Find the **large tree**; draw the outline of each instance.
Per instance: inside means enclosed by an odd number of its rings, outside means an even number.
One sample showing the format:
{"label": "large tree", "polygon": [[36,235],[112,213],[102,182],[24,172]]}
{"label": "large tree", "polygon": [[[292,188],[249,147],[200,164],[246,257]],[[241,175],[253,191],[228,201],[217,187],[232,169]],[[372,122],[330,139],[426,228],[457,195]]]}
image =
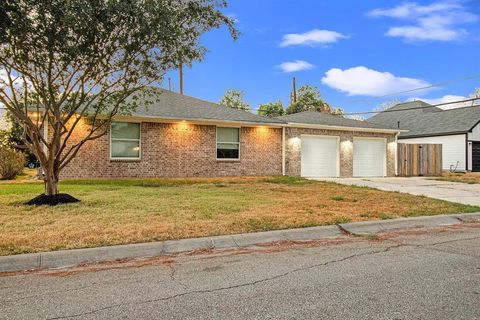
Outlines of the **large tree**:
{"label": "large tree", "polygon": [[258,110],[258,114],[263,116],[274,117],[283,115],[285,113],[282,102],[278,100],[279,101],[262,104],[260,104]]}
{"label": "large tree", "polygon": [[227,89],[223,97],[219,100],[219,104],[229,107],[241,110],[249,111],[250,109],[250,105],[249,103],[244,101],[244,92],[240,90],[232,89]]}
{"label": "large tree", "polygon": [[343,114],[343,110],[340,108],[332,108],[323,98],[318,88],[314,86],[307,85],[303,85],[298,89],[297,96],[297,101],[292,103],[286,110],[286,114],[291,114],[306,111],[313,111],[329,113],[336,114]]}
{"label": "large tree", "polygon": [[[145,88],[151,85],[158,85],[167,71],[178,67],[180,63],[189,64],[196,60],[201,60],[206,50],[199,42],[200,35],[214,28],[226,25],[234,39],[237,35],[233,20],[220,12],[226,5],[226,1],[210,0],[80,0],[73,1],[56,0],[1,0],[0,5],[0,103],[17,119],[24,129],[24,140],[36,155],[43,169],[46,195],[58,194],[58,181],[60,172],[76,155],[86,142],[98,138],[107,132],[111,120],[115,115],[131,113],[135,108],[138,95],[149,94]],[[72,142],[72,136],[78,125],[87,116],[89,120],[87,134],[78,141]],[[44,127],[48,128],[48,136],[44,135]]]}

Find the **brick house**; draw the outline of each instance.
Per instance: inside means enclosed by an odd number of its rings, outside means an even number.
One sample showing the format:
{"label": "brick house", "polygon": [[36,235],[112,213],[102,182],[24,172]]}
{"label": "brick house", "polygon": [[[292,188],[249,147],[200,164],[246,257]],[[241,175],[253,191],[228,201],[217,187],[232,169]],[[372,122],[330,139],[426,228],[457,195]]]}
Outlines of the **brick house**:
{"label": "brick house", "polygon": [[[162,89],[155,102],[147,107],[140,104],[132,116],[116,116],[108,133],[101,138],[87,142],[77,155],[61,173],[61,178],[117,178],[245,176],[288,175],[312,177],[331,176],[395,176],[396,140],[399,131],[378,125],[315,112],[307,112],[276,118],[263,117]],[[81,137],[83,132],[81,124],[72,136],[72,142]]]}

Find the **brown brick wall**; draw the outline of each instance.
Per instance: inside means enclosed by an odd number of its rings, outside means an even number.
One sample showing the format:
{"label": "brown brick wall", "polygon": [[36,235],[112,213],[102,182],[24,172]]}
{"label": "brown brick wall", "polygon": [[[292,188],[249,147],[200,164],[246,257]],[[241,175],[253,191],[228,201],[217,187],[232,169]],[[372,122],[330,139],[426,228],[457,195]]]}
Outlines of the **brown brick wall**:
{"label": "brown brick wall", "polygon": [[[141,159],[133,161],[119,160],[110,160],[109,153],[109,134],[95,140],[87,142],[82,148],[77,157],[61,172],[61,178],[98,178],[157,177],[183,177],[244,176],[282,175],[282,130],[277,128],[255,127],[242,127],[240,131],[240,161],[216,161],[216,127],[211,125],[198,125],[143,122],[141,126]],[[73,138],[72,143],[83,134],[80,129]]]}
{"label": "brown brick wall", "polygon": [[319,135],[336,136],[340,136],[340,177],[352,177],[353,173],[353,148],[348,146],[347,143],[341,143],[348,141],[353,142],[353,137],[370,137],[387,138],[387,176],[395,176],[395,146],[390,143],[395,141],[395,134],[359,132],[332,130],[301,128],[296,128],[288,127],[286,130],[286,174],[289,175],[299,176],[301,173],[301,141],[300,136],[303,134]]}

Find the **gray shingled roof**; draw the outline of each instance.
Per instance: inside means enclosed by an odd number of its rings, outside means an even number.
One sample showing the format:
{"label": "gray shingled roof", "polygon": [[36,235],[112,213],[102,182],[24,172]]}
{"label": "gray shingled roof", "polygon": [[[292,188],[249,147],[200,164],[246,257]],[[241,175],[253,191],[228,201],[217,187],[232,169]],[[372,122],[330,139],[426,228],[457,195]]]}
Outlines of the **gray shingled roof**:
{"label": "gray shingled roof", "polygon": [[207,101],[176,93],[171,91],[155,88],[155,94],[148,97],[147,100],[152,102],[152,104],[146,104],[139,101],[137,109],[133,112],[132,116],[145,117],[152,117],[166,119],[181,119],[225,121],[270,124],[283,124],[282,120],[260,116],[249,112],[228,107]]}
{"label": "gray shingled roof", "polygon": [[348,127],[352,128],[375,129],[382,129],[393,130],[397,129],[390,126],[376,124],[365,121],[356,120],[347,118],[340,116],[324,113],[312,111],[307,111],[278,117],[276,119],[280,119],[289,123],[308,124],[316,125],[335,126]]}
{"label": "gray shingled roof", "polygon": [[400,134],[400,138],[440,135],[466,133],[470,131],[474,126],[480,122],[480,107],[467,107],[445,110],[430,105],[422,101],[416,101],[412,102],[399,104],[391,108],[386,112],[382,112],[369,118],[368,121],[378,124],[391,126],[409,130]]}

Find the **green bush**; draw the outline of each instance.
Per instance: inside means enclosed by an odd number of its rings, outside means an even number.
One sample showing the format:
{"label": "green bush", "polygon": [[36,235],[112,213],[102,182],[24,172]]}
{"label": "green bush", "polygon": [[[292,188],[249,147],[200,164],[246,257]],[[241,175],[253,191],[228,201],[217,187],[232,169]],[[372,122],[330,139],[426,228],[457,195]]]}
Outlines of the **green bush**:
{"label": "green bush", "polygon": [[13,179],[18,175],[22,173],[25,163],[25,157],[23,153],[14,150],[10,148],[4,146],[0,146],[0,179],[4,180],[8,180]]}

